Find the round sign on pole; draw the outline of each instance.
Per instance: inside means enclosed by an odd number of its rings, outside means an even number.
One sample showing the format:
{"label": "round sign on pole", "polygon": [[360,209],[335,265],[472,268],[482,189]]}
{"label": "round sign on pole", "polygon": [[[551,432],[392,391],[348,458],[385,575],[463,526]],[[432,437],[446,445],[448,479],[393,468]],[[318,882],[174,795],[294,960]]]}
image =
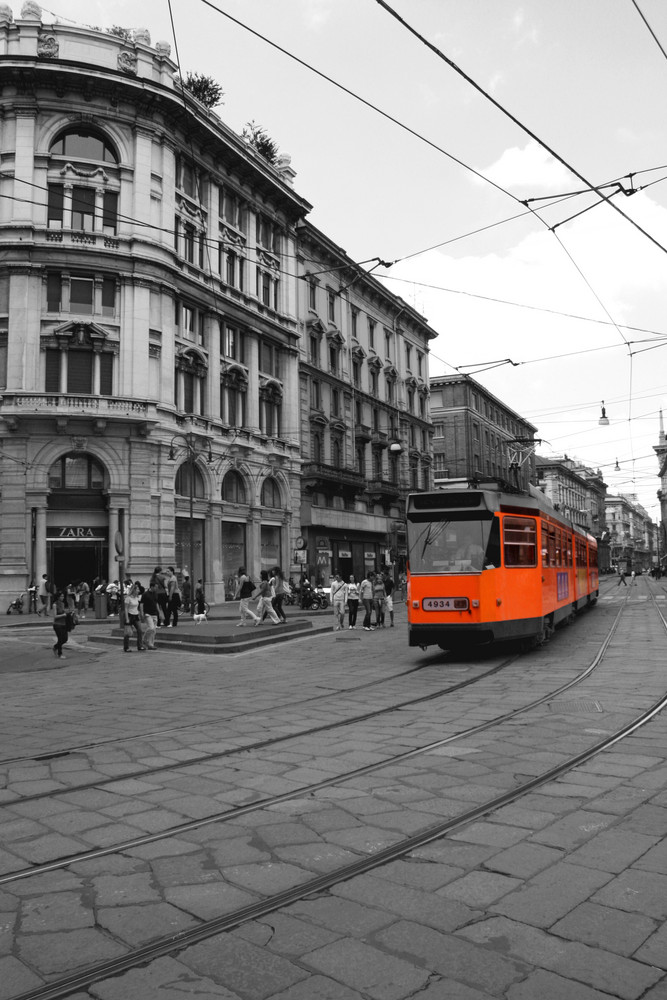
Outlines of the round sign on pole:
{"label": "round sign on pole", "polygon": [[114,542],[116,553],[122,556],[124,548],[123,537],[120,531],[116,531],[114,537]]}

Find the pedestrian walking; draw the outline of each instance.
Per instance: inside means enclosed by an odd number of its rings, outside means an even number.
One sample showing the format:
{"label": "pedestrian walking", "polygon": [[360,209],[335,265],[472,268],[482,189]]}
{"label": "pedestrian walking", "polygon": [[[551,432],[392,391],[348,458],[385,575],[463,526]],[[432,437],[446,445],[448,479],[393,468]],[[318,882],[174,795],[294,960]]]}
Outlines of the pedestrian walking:
{"label": "pedestrian walking", "polygon": [[633,569],[631,573],[631,584],[636,587],[636,571]]}
{"label": "pedestrian walking", "polygon": [[331,582],[331,596],[334,619],[334,631],[341,630],[344,628],[345,607],[348,590],[347,586],[339,573],[335,573]]}
{"label": "pedestrian walking", "polygon": [[385,602],[385,611],[389,613],[390,619],[390,627],[394,627],[394,609],[393,600],[394,582],[390,574],[388,572],[384,574]]}
{"label": "pedestrian walking", "polygon": [[245,566],[240,566],[237,575],[237,581],[234,600],[239,600],[240,621],[237,623],[237,627],[245,627],[250,618],[256,625],[259,620],[256,614],[250,609],[249,602],[255,590],[255,585],[247,574]]}
{"label": "pedestrian walking", "polygon": [[167,623],[168,617],[168,598],[166,580],[166,575],[164,574],[161,566],[156,566],[150,580],[151,585],[155,583],[155,590],[158,608],[158,616],[157,627],[161,627]]}
{"label": "pedestrian walking", "polygon": [[50,586],[47,574],[43,574],[38,589],[38,595],[40,604],[37,613],[39,616],[48,614],[48,607],[50,590]]}
{"label": "pedestrian walking", "polygon": [[205,593],[202,579],[198,579],[195,591],[195,597],[194,597],[196,613],[199,614],[206,614],[206,608]]}
{"label": "pedestrian walking", "polygon": [[155,582],[151,582],[149,588],[145,590],[141,596],[139,603],[139,613],[145,627],[142,639],[142,643],[148,651],[156,650],[155,643],[158,618],[157,585]]}
{"label": "pedestrian walking", "polygon": [[80,620],[84,620],[86,616],[86,611],[89,605],[90,591],[89,585],[84,581],[80,581],[77,587],[77,606],[79,618]]}
{"label": "pedestrian walking", "polygon": [[168,567],[166,580],[167,592],[167,627],[177,627],[178,623],[178,611],[182,603],[181,594],[174,567]]}
{"label": "pedestrian walking", "polygon": [[38,613],[37,600],[37,586],[32,578],[28,587],[29,609],[29,613]]}
{"label": "pedestrian walking", "polygon": [[137,640],[137,651],[143,651],[143,647],[142,633],[140,625],[140,611],[141,591],[139,583],[133,583],[128,591],[125,592],[124,599],[125,614],[124,631],[124,652],[130,652],[130,640],[133,628],[136,632]]}
{"label": "pedestrian walking", "polygon": [[272,602],[274,610],[278,616],[281,622],[285,623],[287,620],[283,608],[283,602],[287,590],[284,576],[280,567],[276,566],[273,570],[274,587],[275,595]]}
{"label": "pedestrian walking", "polygon": [[372,573],[365,576],[360,585],[360,598],[365,612],[363,622],[363,629],[369,631],[375,629],[371,624],[371,614],[373,606],[373,586],[372,577]]}
{"label": "pedestrian walking", "polygon": [[56,641],[53,646],[54,655],[61,659],[65,659],[62,651],[63,647],[68,641],[67,616],[65,601],[65,595],[60,591],[56,596],[54,604],[54,616],[53,627],[56,637]]}
{"label": "pedestrian walking", "polygon": [[621,568],[619,571],[619,580],[617,586],[620,586],[622,584],[627,587],[625,570]]}
{"label": "pedestrian walking", "polygon": [[347,587],[348,623],[348,629],[356,629],[356,624],[358,611],[360,600],[360,596],[359,585],[356,583],[354,575],[350,575]]}
{"label": "pedestrian walking", "polygon": [[385,628],[385,603],[386,595],[384,579],[381,573],[376,573],[373,579],[373,605],[375,613],[375,624],[376,628]]}
{"label": "pedestrian walking", "polygon": [[280,620],[273,608],[272,601],[271,587],[269,581],[269,574],[264,569],[261,573],[261,579],[259,587],[259,594],[257,606],[257,614],[258,618],[255,622],[255,626],[260,625],[265,615],[275,624],[279,624]]}

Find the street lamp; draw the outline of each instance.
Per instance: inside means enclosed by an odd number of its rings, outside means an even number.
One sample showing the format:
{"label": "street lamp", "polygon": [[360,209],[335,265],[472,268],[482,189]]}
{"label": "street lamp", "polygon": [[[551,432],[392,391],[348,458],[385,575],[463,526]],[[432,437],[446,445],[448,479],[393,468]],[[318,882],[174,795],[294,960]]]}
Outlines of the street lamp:
{"label": "street lamp", "polygon": [[[168,457],[169,461],[175,462],[178,457],[175,442],[180,441],[186,453],[189,471],[189,571],[192,584],[195,585],[194,574],[194,480],[197,456],[205,453],[207,463],[212,464],[213,458],[210,440],[198,436],[196,432],[190,431],[183,433],[178,433],[172,437]],[[202,585],[204,581],[204,569],[202,560]]]}

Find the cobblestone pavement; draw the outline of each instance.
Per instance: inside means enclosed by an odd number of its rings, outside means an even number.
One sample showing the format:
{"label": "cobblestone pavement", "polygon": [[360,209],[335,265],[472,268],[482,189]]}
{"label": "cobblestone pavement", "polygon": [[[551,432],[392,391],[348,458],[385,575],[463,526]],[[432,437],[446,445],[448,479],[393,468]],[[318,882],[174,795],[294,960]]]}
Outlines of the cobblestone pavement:
{"label": "cobblestone pavement", "polygon": [[[110,960],[363,858],[542,773],[630,720],[667,691],[667,636],[648,597],[651,592],[667,607],[662,590],[644,579],[627,595],[607,585],[597,609],[580,617],[544,648],[517,660],[495,650],[476,659],[408,649],[403,607],[393,629],[318,634],[232,656],[168,652],[147,656],[86,642],[85,627],[73,633],[65,666],[52,657],[49,628],[2,628],[3,725],[0,729],[0,988],[0,998],[16,998],[93,963]],[[667,1000],[667,725],[661,713],[647,727],[514,802],[382,866],[308,895],[274,912],[70,993],[76,998],[168,1000],[190,996],[235,1000],[602,1000],[609,997]],[[623,615],[609,655],[585,682],[498,726],[449,744],[441,741],[523,706],[573,679],[595,652],[621,606]],[[362,774],[348,773],[427,746],[432,749]],[[53,861],[54,870],[12,880],[12,872]],[[118,853],[80,859],[80,853],[135,842]]]}

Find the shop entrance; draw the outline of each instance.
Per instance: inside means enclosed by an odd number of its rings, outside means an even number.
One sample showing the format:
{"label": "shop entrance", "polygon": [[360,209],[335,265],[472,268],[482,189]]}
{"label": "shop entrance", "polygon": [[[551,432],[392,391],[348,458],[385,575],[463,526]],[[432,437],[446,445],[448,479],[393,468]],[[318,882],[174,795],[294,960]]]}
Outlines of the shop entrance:
{"label": "shop entrance", "polygon": [[95,577],[106,578],[108,559],[108,547],[106,542],[97,541],[85,542],[78,541],[66,542],[51,541],[47,543],[47,574],[58,589],[64,589],[70,582],[75,584],[84,580],[91,588]]}

